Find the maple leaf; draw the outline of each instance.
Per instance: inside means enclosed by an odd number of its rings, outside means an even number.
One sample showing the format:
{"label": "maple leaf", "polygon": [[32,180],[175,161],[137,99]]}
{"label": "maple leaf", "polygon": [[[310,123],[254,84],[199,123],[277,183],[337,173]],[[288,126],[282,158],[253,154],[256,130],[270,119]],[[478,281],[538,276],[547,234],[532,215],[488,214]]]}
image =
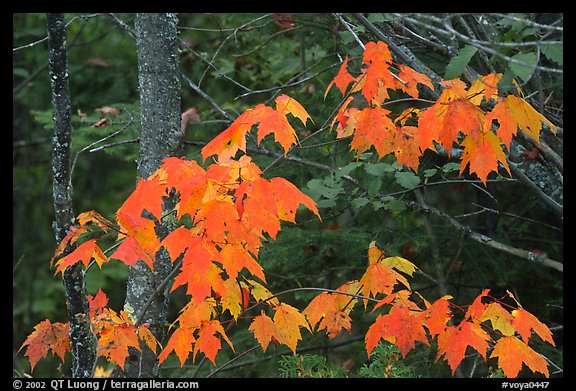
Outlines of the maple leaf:
{"label": "maple leaf", "polygon": [[225,280],[222,286],[222,291],[219,291],[220,297],[220,302],[222,309],[222,313],[228,311],[233,317],[236,321],[242,310],[243,294],[241,285],[244,284],[243,282],[239,282],[235,279],[230,278]]}
{"label": "maple leaf", "polygon": [[171,259],[172,263],[187,249],[191,242],[195,237],[191,229],[189,229],[184,226],[180,226],[172,231],[161,241],[160,245],[165,247],[169,254]]}
{"label": "maple leaf", "polygon": [[393,306],[392,310],[387,315],[379,315],[376,320],[369,328],[365,336],[366,349],[369,356],[380,340],[383,339],[397,346],[404,358],[408,352],[415,347],[415,342],[419,341],[429,345],[421,318],[423,313],[409,310],[407,307]]}
{"label": "maple leaf", "polygon": [[271,298],[272,294],[268,289],[259,283],[253,280],[248,279],[247,281],[251,286],[250,292],[254,299],[258,302],[265,300],[271,305],[279,305],[279,300],[275,297]]}
{"label": "maple leaf", "polygon": [[349,60],[348,56],[346,56],[339,69],[339,71],[333,80],[329,84],[326,89],[324,95],[324,99],[325,99],[331,87],[335,85],[341,92],[343,96],[349,84],[356,79],[349,73],[347,69],[347,65]]}
{"label": "maple leaf", "polygon": [[492,302],[487,306],[482,315],[480,321],[484,322],[485,321],[490,320],[493,329],[501,331],[503,335],[508,336],[514,335],[515,329],[512,324],[513,316],[498,303],[496,302]]}
{"label": "maple leaf", "polygon": [[258,277],[265,282],[265,277],[262,268],[245,248],[239,244],[225,244],[220,253],[221,257],[221,261],[230,279],[235,280],[238,275],[238,272],[244,268],[248,269],[249,272]]}
{"label": "maple leaf", "polygon": [[[322,292],[313,299],[310,302],[306,308],[302,312],[306,317],[312,329],[316,328],[315,327],[321,319],[331,313],[336,312],[335,308],[336,308],[335,300],[335,296],[327,292]],[[322,327],[318,329],[322,331]]]}
{"label": "maple leaf", "polygon": [[527,365],[533,372],[539,372],[549,378],[548,365],[545,359],[537,353],[521,340],[513,336],[506,336],[497,341],[491,354],[490,358],[498,357],[498,366],[502,369],[505,376],[511,378],[515,378],[522,368],[523,363]]}
{"label": "maple leaf", "polygon": [[295,353],[298,341],[302,339],[300,331],[300,327],[304,327],[310,331],[311,331],[304,315],[295,308],[285,303],[281,303],[274,308],[275,314],[273,319],[278,331],[278,335],[276,338],[279,342],[287,346]]}
{"label": "maple leaf", "polygon": [[238,188],[235,193],[236,200],[235,204],[242,222],[247,227],[249,231],[255,231],[259,234],[264,231],[274,239],[276,239],[277,233],[281,230],[278,214],[278,209],[276,205],[276,198],[270,182],[262,177],[252,182],[244,181]]}
{"label": "maple leaf", "polygon": [[380,107],[367,107],[360,111],[357,115],[356,119],[354,137],[350,145],[351,149],[355,150],[358,157],[365,151],[374,146],[378,153],[379,159],[392,152],[389,142],[392,136],[396,131],[396,127],[392,120],[387,116],[390,111]]}
{"label": "maple leaf", "polygon": [[81,261],[87,268],[92,258],[100,266],[109,260],[96,243],[96,239],[91,239],[78,246],[73,252],[57,261],[55,264],[56,268],[54,275],[58,274],[60,272],[64,273],[64,271],[67,267],[72,266]]}
{"label": "maple leaf", "polygon": [[76,226],[72,225],[69,230],[69,231],[66,235],[58,245],[50,261],[50,267],[53,267],[55,261],[64,251],[69,244],[71,245],[75,243],[80,236],[85,233],[88,232],[88,228],[81,226]]}
{"label": "maple leaf", "polygon": [[203,160],[204,162],[209,156],[218,155],[218,160],[224,160],[232,158],[238,150],[246,151],[246,133],[249,132],[254,123],[250,117],[251,113],[251,109],[248,109],[243,113],[226,129],[209,142],[206,146],[204,146],[201,152]]}
{"label": "maple leaf", "polygon": [[446,295],[437,300],[432,304],[427,306],[425,313],[425,325],[431,335],[434,336],[438,335],[446,329],[446,325],[450,318],[451,318],[450,303],[451,302],[447,301],[453,297],[449,295]]}
{"label": "maple leaf", "polygon": [[489,346],[487,342],[492,340],[489,335],[483,330],[479,324],[467,321],[462,321],[458,327],[449,326],[442,332],[438,336],[438,349],[436,361],[443,355],[448,362],[453,374],[463,359],[468,345],[473,348],[486,360],[486,352]]}
{"label": "maple leaf", "polygon": [[188,286],[186,291],[198,304],[211,295],[212,288],[216,291],[220,290],[224,282],[221,276],[222,270],[215,264],[211,260],[213,254],[201,246],[194,247],[202,252],[197,253],[189,248],[186,252],[183,261],[180,273],[175,277],[171,292],[180,286],[184,285]]}
{"label": "maple leaf", "polygon": [[118,220],[130,219],[135,221],[141,218],[142,211],[146,210],[159,220],[161,219],[162,207],[162,196],[166,195],[166,183],[158,179],[145,180],[140,178],[136,187],[116,213]]}
{"label": "maple leaf", "polygon": [[411,262],[404,258],[397,256],[393,256],[385,258],[380,261],[383,264],[393,268],[409,275],[412,276],[415,271],[419,270],[417,266],[416,266]]}
{"label": "maple leaf", "polygon": [[117,248],[113,254],[110,258],[116,259],[124,263],[129,266],[135,266],[140,259],[152,270],[154,269],[153,265],[154,261],[151,257],[140,245],[136,240],[136,239],[128,235]]}
{"label": "maple leaf", "polygon": [[410,96],[414,98],[419,98],[419,92],[417,88],[417,84],[422,84],[428,86],[432,90],[434,90],[434,87],[430,78],[426,75],[422,74],[407,66],[402,64],[398,64],[397,66],[399,70],[398,77],[401,80],[396,80],[396,87],[406,92]]}
{"label": "maple leaf", "polygon": [[207,202],[197,211],[196,218],[197,226],[201,226],[204,230],[204,236],[208,239],[216,243],[226,242],[226,234],[234,228],[239,220],[238,212],[230,196],[222,199],[214,199]]}
{"label": "maple leaf", "polygon": [[379,63],[388,64],[392,63],[392,57],[391,53],[387,44],[381,41],[375,42],[371,41],[365,44],[365,50],[363,56],[363,64],[377,64]]}
{"label": "maple leaf", "polygon": [[36,325],[33,332],[28,335],[18,352],[26,346],[25,356],[29,358],[32,373],[36,364],[42,358],[46,357],[49,350],[52,350],[53,355],[57,355],[63,362],[65,358],[65,353],[71,351],[71,345],[69,335],[69,322],[65,323],[56,322],[52,323],[47,318]]}
{"label": "maple leaf", "polygon": [[484,120],[484,112],[469,100],[469,97],[465,88],[465,83],[458,79],[455,79],[441,83],[447,85],[435,103],[429,108],[418,113],[418,127],[417,140],[419,148],[423,151],[428,148],[433,148],[432,142],[437,140],[445,149],[449,155],[453,143],[458,141],[458,136],[461,131],[465,135],[473,134],[480,131]]}
{"label": "maple leaf", "polygon": [[143,340],[151,351],[155,353],[156,353],[156,349],[159,344],[155,337],[149,329],[145,324],[143,324],[138,327],[137,332],[139,339]]}
{"label": "maple leaf", "polygon": [[95,296],[88,295],[88,299],[90,310],[90,318],[94,318],[98,312],[100,312],[103,308],[107,306],[108,302],[108,299],[105,293],[101,289],[100,288]]}
{"label": "maple leaf", "polygon": [[193,348],[193,345],[196,340],[193,335],[196,328],[180,327],[173,332],[165,346],[158,356],[158,361],[160,365],[173,350],[179,358],[182,368],[184,364]]}
{"label": "maple leaf", "polygon": [[85,226],[90,223],[91,223],[96,227],[103,230],[104,232],[108,232],[113,223],[94,210],[89,211],[81,213],[76,217],[81,226]]}
{"label": "maple leaf", "polygon": [[177,320],[179,323],[180,327],[189,328],[199,328],[202,323],[211,319],[216,313],[215,309],[216,305],[215,298],[210,297],[200,302],[192,299],[181,309],[180,314]]}
{"label": "maple leaf", "polygon": [[507,104],[511,113],[512,118],[516,121],[519,129],[523,130],[538,142],[539,142],[539,134],[542,127],[542,122],[546,123],[553,133],[557,133],[557,127],[553,124],[545,117],[537,111],[524,99],[513,95],[508,95],[506,99]]}
{"label": "maple leaf", "polygon": [[96,327],[98,331],[98,351],[100,356],[104,356],[109,360],[114,362],[123,370],[126,357],[128,356],[129,348],[130,347],[140,350],[137,332],[137,328],[132,323],[129,313],[125,311],[121,311],[119,316],[115,314],[112,310],[108,310],[111,316],[106,318],[102,318],[97,322]]}
{"label": "maple leaf", "polygon": [[174,188],[182,194],[188,186],[188,181],[200,176],[205,176],[206,172],[203,168],[199,166],[197,162],[193,160],[186,160],[182,158],[174,157],[167,157],[162,160],[162,165],[152,174],[146,179],[151,180],[157,180],[161,183],[164,183],[168,189]]}
{"label": "maple leaf", "polygon": [[255,122],[259,122],[257,130],[257,139],[258,145],[269,134],[274,133],[274,139],[281,144],[286,154],[292,145],[297,144],[297,136],[295,131],[288,121],[285,115],[281,112],[267,106],[260,104],[254,108],[254,116]]}
{"label": "maple leaf", "polygon": [[362,94],[369,103],[378,107],[387,99],[389,98],[388,89],[395,89],[395,75],[390,72],[387,63],[379,61],[370,64],[367,69],[363,69],[363,84],[361,90]]}
{"label": "maple leaf", "polygon": [[513,95],[508,95],[505,99],[501,99],[487,115],[485,121],[488,129],[490,129],[493,120],[498,120],[499,126],[496,131],[504,144],[509,148],[510,143],[512,136],[516,134],[518,128],[523,130],[535,140],[539,143],[539,135],[542,128],[542,122],[546,123],[552,132],[556,133],[557,127],[536,110],[524,99]]}
{"label": "maple leaf", "polygon": [[488,296],[490,289],[484,289],[475,299],[472,304],[468,307],[467,311],[464,317],[464,320],[471,320],[472,322],[479,323],[482,316],[484,312],[487,307],[487,304],[482,303],[482,299]]}
{"label": "maple leaf", "polygon": [[521,308],[512,311],[513,320],[512,321],[512,325],[520,335],[523,341],[527,344],[532,330],[543,340],[549,343],[553,346],[555,346],[551,331],[545,324],[541,322],[533,315],[529,312]]}
{"label": "maple leaf", "polygon": [[461,143],[463,150],[460,173],[461,175],[465,168],[469,163],[469,169],[471,173],[475,173],[482,182],[486,185],[487,176],[491,171],[498,172],[498,163],[501,163],[508,172],[511,175],[504,151],[501,146],[502,141],[493,133],[488,131],[478,133],[474,136],[469,134]]}
{"label": "maple leaf", "polygon": [[[229,171],[228,171],[227,175],[229,179],[228,182],[243,181],[255,181],[259,179],[263,174],[260,168],[253,162],[251,157],[247,155],[243,155],[237,160],[228,160],[223,162],[219,162],[217,166],[223,167],[227,167]],[[211,165],[210,169],[214,167]]]}
{"label": "maple leaf", "polygon": [[141,178],[138,182],[137,186],[120,208],[116,211],[116,219],[119,224],[122,233],[133,237],[141,248],[145,251],[152,257],[161,244],[155,232],[155,222],[141,216],[145,209],[159,221],[161,218],[163,199],[162,198],[166,193],[166,186],[165,182],[157,179],[145,180]]}
{"label": "maple leaf", "polygon": [[277,327],[273,320],[265,314],[263,310],[262,310],[260,315],[256,316],[253,320],[248,329],[253,332],[255,337],[265,353],[270,342],[274,339],[278,339],[279,335]]}
{"label": "maple leaf", "polygon": [[[349,314],[357,301],[357,298],[337,293],[323,292],[315,297],[302,312],[308,320],[312,330],[318,325],[318,331],[325,330],[331,340],[334,338],[344,329],[351,332],[351,319]],[[337,291],[356,294],[359,290],[360,286],[358,281],[351,281],[337,288]]]}
{"label": "maple leaf", "polygon": [[391,294],[394,287],[397,283],[401,283],[409,289],[410,285],[406,278],[395,271],[389,266],[379,262],[368,266],[368,267],[360,280],[362,287],[361,291],[366,296],[373,297],[380,293],[388,295]]}
{"label": "maple leaf", "polygon": [[216,320],[212,320],[203,323],[200,327],[194,348],[193,355],[193,359],[195,359],[197,352],[200,351],[215,365],[215,358],[218,352],[221,348],[220,338],[216,337],[216,333],[220,334],[232,349],[234,352],[234,346],[227,336],[220,322]]}
{"label": "maple leaf", "polygon": [[491,99],[498,99],[498,89],[497,85],[501,78],[502,78],[503,74],[499,73],[491,73],[487,75],[481,76],[473,82],[468,90],[468,96],[470,96],[470,100],[473,104],[478,105],[481,103],[482,97],[487,101]]}
{"label": "maple leaf", "polygon": [[295,185],[281,177],[276,177],[269,180],[276,199],[276,204],[278,212],[278,217],[282,220],[295,223],[295,217],[298,206],[302,204],[308,208],[312,212],[321,220],[321,218],[315,202],[308,196],[299,190]]}
{"label": "maple leaf", "polygon": [[276,111],[277,111],[285,115],[289,113],[300,120],[305,127],[308,119],[313,123],[314,122],[308,113],[301,104],[294,99],[285,94],[281,94],[275,99],[276,107]]}
{"label": "maple leaf", "polygon": [[297,101],[290,97],[283,94],[276,98],[276,109],[263,104],[259,104],[253,108],[245,111],[225,130],[208,143],[201,151],[204,162],[208,156],[217,155],[220,161],[224,161],[233,158],[238,150],[246,151],[246,134],[251,130],[252,126],[258,123],[257,132],[257,139],[258,145],[269,133],[274,133],[275,140],[281,144],[286,154],[292,145],[297,144],[297,136],[295,131],[286,118],[286,114],[290,113],[301,120],[305,127],[306,121],[310,117],[306,111]]}

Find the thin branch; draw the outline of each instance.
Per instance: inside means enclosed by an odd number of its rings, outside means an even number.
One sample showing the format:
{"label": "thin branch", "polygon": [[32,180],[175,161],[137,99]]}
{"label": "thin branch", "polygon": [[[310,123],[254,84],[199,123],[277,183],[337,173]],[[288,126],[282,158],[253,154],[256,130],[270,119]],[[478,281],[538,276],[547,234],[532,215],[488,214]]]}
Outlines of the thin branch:
{"label": "thin branch", "polygon": [[182,74],[183,79],[187,82],[189,86],[203,98],[217,111],[223,116],[231,122],[235,119],[223,109],[208,95],[198,86],[193,82],[183,73]]}
{"label": "thin branch", "polygon": [[512,255],[525,259],[529,261],[549,267],[559,271],[563,273],[563,264],[555,260],[551,259],[544,253],[535,253],[531,251],[520,249],[495,240],[490,237],[481,234],[474,231],[469,227],[460,223],[451,216],[431,206],[413,201],[399,200],[407,206],[420,212],[431,213],[441,218],[457,229],[465,234],[469,238],[477,242]]}

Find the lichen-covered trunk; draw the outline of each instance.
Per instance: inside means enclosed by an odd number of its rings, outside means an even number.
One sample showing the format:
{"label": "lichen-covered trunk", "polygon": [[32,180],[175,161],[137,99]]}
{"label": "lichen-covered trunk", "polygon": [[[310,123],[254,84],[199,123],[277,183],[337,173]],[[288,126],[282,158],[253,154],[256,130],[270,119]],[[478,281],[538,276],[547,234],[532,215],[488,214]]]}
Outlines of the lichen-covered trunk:
{"label": "lichen-covered trunk", "polygon": [[[182,135],[180,129],[180,85],[178,65],[177,17],[173,14],[159,14],[141,13],[136,15],[135,28],[138,57],[139,85],[141,120],[140,149],[138,164],[138,178],[146,178],[160,166],[164,158],[180,153]],[[153,272],[141,261],[129,270],[125,303],[134,310],[134,316],[139,319],[145,310],[141,323],[148,323],[151,331],[160,342],[164,338],[168,306],[168,296],[166,291],[158,288],[170,273],[172,264],[166,251],[161,249],[155,259]],[[158,367],[156,355],[142,342],[140,352],[132,350],[125,366],[124,377],[158,377]],[[170,230],[169,223],[161,222],[156,229],[158,235],[161,240]],[[154,298],[151,305],[145,306],[150,298]]]}
{"label": "lichen-covered trunk", "polygon": [[[47,24],[49,47],[48,63],[52,94],[53,118],[54,124],[52,166],[53,184],[53,200],[55,215],[53,226],[57,244],[65,237],[74,219],[72,196],[70,155],[71,145],[71,101],[68,82],[66,36],[66,28],[63,14],[47,13]],[[70,322],[70,334],[72,349],[72,376],[79,378],[92,377],[96,356],[95,339],[90,329],[89,307],[84,278],[84,271],[82,263],[69,267],[64,272],[63,277],[67,306],[68,318]],[[72,251],[68,247],[67,252]]]}

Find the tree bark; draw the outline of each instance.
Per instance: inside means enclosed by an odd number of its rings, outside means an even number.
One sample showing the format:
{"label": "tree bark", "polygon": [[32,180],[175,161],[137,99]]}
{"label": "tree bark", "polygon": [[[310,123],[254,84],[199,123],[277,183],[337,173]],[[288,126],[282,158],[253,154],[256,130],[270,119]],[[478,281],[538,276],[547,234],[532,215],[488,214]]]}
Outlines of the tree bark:
{"label": "tree bark", "polygon": [[[63,14],[47,13],[47,24],[49,48],[48,62],[51,85],[54,127],[52,164],[53,186],[53,199],[55,214],[53,226],[57,243],[61,242],[74,220],[72,193],[70,161],[71,139],[71,102],[68,81],[66,37],[66,28]],[[96,358],[95,339],[90,329],[89,307],[84,278],[85,271],[79,262],[77,265],[69,267],[64,271],[63,278],[67,303],[67,311],[70,324],[70,335],[72,347],[72,376],[76,378],[91,378]]]}
{"label": "tree bark", "polygon": [[[175,14],[159,14],[139,13],[135,20],[135,30],[138,55],[139,86],[141,118],[140,150],[137,171],[139,178],[146,178],[160,166],[164,158],[182,153],[182,134],[180,130],[181,113],[180,102],[180,84],[178,66],[177,18]],[[134,309],[134,316],[149,324],[149,328],[158,340],[162,341],[165,334],[165,324],[168,308],[168,294],[160,285],[170,273],[172,265],[168,253],[162,249],[156,255],[153,272],[141,261],[129,271],[125,303]],[[132,351],[125,366],[124,377],[158,377],[158,365],[156,356],[145,344],[141,342],[141,352]],[[171,228],[169,223],[163,221],[157,224],[156,230],[160,239],[166,236]],[[148,306],[144,306],[152,296],[155,300]]]}

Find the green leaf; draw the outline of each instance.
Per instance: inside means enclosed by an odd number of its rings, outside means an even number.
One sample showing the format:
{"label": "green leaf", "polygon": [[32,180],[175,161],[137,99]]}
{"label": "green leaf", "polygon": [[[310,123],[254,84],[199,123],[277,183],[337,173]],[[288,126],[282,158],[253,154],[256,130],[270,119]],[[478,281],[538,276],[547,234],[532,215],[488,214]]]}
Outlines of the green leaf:
{"label": "green leaf", "polygon": [[373,197],[377,195],[382,185],[382,180],[378,177],[373,180],[369,184],[367,192],[370,197]]}
{"label": "green leaf", "polygon": [[405,205],[402,202],[391,196],[385,196],[380,199],[377,209],[381,207],[382,207],[391,212],[395,213],[399,213],[406,209]]}
{"label": "green leaf", "polygon": [[430,169],[427,169],[423,171],[424,176],[428,178],[433,176],[437,173],[438,169],[434,168]]}
{"label": "green leaf", "polygon": [[317,203],[317,207],[320,208],[328,208],[335,207],[336,205],[336,200],[334,199],[323,199]]}
{"label": "green leaf", "polygon": [[369,200],[365,198],[361,197],[360,198],[356,198],[351,201],[351,206],[356,209],[358,209],[368,204]]}
{"label": "green leaf", "polygon": [[365,166],[365,170],[368,174],[376,176],[383,176],[387,173],[389,173],[397,170],[397,166],[396,163],[392,164],[384,163],[375,163],[371,164],[366,164]]}
{"label": "green leaf", "polygon": [[550,60],[558,64],[559,65],[563,65],[563,43],[558,43],[556,44],[541,45],[540,49],[543,54]]}
{"label": "green leaf", "polygon": [[517,54],[512,57],[514,59],[522,62],[524,64],[519,64],[511,62],[509,64],[512,71],[519,77],[524,81],[528,80],[532,73],[537,62],[537,58],[535,53],[532,52],[528,53],[523,53]]}
{"label": "green leaf", "polygon": [[451,59],[447,66],[444,78],[447,80],[455,78],[460,76],[464,71],[471,59],[477,51],[477,48],[469,45],[465,45],[459,52],[456,56]]}
{"label": "green leaf", "polygon": [[420,182],[420,178],[412,172],[411,171],[408,171],[404,172],[397,172],[395,175],[396,180],[398,184],[407,189],[412,189],[417,186]]}
{"label": "green leaf", "polygon": [[460,163],[450,162],[448,163],[447,163],[442,167],[442,171],[445,173],[447,173],[460,170]]}
{"label": "green leaf", "polygon": [[342,167],[338,167],[335,173],[336,178],[339,179],[343,177],[344,176],[348,175],[355,169],[364,164],[360,162],[352,162],[347,164],[347,165]]}

